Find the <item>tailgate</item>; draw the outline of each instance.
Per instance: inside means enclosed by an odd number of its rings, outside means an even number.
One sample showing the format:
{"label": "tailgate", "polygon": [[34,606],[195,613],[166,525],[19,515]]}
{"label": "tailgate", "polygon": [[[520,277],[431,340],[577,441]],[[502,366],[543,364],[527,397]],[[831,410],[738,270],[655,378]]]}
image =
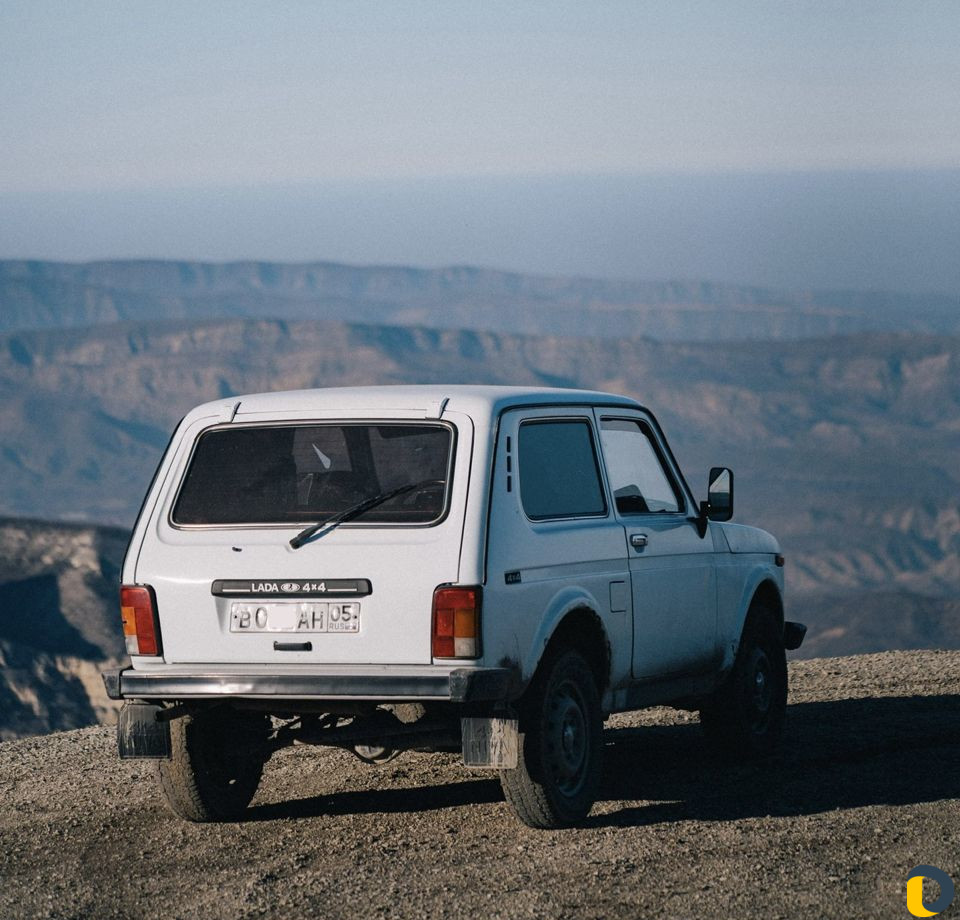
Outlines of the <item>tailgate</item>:
{"label": "tailgate", "polygon": [[[135,569],[136,583],[154,587],[164,658],[167,663],[335,664],[425,664],[431,662],[431,612],[434,588],[457,582],[472,448],[472,424],[462,415],[456,423],[390,422],[321,422],[239,426],[212,425],[191,437],[144,534]],[[348,521],[326,528],[296,550],[288,542],[306,524],[323,519],[410,479],[427,484]],[[263,458],[271,452],[283,454],[281,463]],[[445,444],[442,462],[435,445]]]}

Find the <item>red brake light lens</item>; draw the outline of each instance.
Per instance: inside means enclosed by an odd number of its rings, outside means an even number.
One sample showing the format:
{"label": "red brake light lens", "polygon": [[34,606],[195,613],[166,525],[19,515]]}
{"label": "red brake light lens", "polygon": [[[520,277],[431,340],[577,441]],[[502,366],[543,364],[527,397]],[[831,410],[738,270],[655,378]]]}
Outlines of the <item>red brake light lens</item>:
{"label": "red brake light lens", "polygon": [[122,585],[120,593],[121,614],[127,651],[131,655],[159,655],[161,646],[154,591],[150,586],[132,586]]}
{"label": "red brake light lens", "polygon": [[480,658],[480,635],[481,589],[477,587],[439,587],[434,591],[433,610],[432,652],[434,658]]}

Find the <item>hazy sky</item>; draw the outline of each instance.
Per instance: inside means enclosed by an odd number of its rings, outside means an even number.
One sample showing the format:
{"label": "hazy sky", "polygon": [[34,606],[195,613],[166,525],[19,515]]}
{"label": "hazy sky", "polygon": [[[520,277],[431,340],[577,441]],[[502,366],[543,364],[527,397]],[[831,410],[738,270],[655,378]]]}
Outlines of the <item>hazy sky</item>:
{"label": "hazy sky", "polygon": [[[0,7],[0,205],[25,222],[0,221],[0,256],[86,257],[140,255],[222,258],[252,256],[262,234],[274,239],[283,223],[268,205],[257,224],[256,203],[270,203],[270,188],[303,188],[318,199],[318,236],[337,238],[321,190],[352,188],[361,211],[420,181],[439,195],[445,180],[535,180],[732,174],[759,176],[809,171],[927,171],[960,165],[960,3],[896,2],[491,2],[59,2],[4,0]],[[546,268],[537,240],[549,248],[552,217],[518,249],[424,247],[398,250],[389,233],[415,241],[429,215],[416,212],[415,194],[390,233],[374,222],[352,248],[316,246],[310,254],[372,262],[397,255],[427,264],[454,259]],[[178,230],[178,210],[186,198],[206,199],[215,212],[217,192],[246,198],[247,226],[226,208],[221,223],[207,221],[200,245]],[[117,209],[140,213],[137,195],[155,195],[152,236],[134,219],[120,236]],[[64,229],[71,216],[69,195],[85,196],[86,222],[78,232]],[[612,266],[597,258],[596,271],[636,276],[629,260]],[[474,194],[477,219],[496,236],[496,223]],[[598,257],[618,241],[612,238],[593,241]],[[462,187],[448,205],[463,208]]]}

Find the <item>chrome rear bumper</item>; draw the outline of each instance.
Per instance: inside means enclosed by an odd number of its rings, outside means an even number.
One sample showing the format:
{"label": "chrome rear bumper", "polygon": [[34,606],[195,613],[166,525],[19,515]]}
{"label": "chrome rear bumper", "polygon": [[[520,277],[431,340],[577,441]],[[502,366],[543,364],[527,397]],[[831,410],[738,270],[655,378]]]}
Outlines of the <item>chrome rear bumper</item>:
{"label": "chrome rear bumper", "polygon": [[130,667],[122,669],[107,669],[101,673],[110,699],[168,700],[246,698],[286,700],[364,700],[389,702],[412,701],[446,701],[459,703],[504,700],[508,698],[513,674],[506,668],[406,669],[359,670],[351,672],[315,670],[280,673],[236,673],[226,670],[180,672],[171,669],[137,670]]}

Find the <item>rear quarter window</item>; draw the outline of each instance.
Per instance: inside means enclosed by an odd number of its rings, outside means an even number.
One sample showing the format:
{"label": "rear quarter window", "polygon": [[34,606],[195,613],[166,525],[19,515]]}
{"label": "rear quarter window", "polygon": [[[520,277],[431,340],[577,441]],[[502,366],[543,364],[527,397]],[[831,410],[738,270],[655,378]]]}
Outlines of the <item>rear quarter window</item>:
{"label": "rear quarter window", "polygon": [[607,511],[591,426],[587,420],[577,419],[527,421],[521,424],[518,436],[518,457],[521,501],[525,514],[533,520],[605,515]]}

